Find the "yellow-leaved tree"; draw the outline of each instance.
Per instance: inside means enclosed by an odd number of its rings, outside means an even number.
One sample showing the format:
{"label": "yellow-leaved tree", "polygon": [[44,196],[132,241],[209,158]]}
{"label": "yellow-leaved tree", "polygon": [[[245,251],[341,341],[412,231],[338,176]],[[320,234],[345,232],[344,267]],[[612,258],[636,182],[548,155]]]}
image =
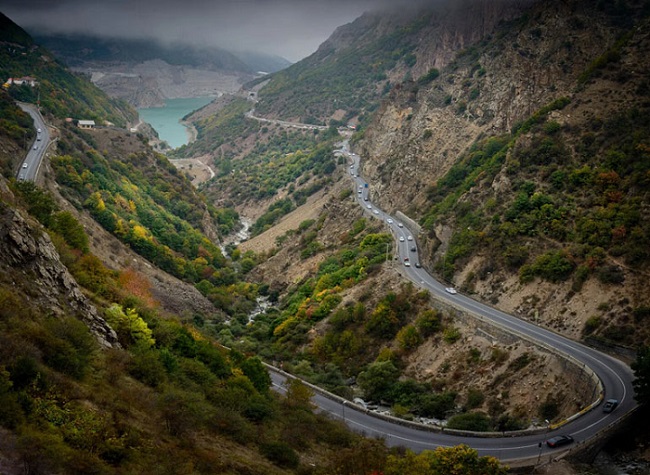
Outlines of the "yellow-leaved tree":
{"label": "yellow-leaved tree", "polygon": [[439,447],[433,451],[424,451],[417,455],[409,451],[403,456],[388,456],[384,475],[503,475],[507,475],[508,466],[501,465],[496,457],[486,456],[479,457],[477,451],[465,445],[461,445],[453,447]]}
{"label": "yellow-leaved tree", "polygon": [[135,309],[127,308],[126,312],[121,305],[114,303],[105,311],[106,319],[111,326],[116,332],[120,341],[124,346],[139,345],[150,347],[154,345],[155,341],[152,337],[152,332],[146,323],[137,313]]}

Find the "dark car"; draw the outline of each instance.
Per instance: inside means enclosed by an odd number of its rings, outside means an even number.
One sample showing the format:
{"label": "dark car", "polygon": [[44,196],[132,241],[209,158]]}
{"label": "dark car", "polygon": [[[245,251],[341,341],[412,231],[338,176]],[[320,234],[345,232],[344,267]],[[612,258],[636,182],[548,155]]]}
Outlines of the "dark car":
{"label": "dark car", "polygon": [[610,413],[614,411],[618,405],[619,404],[618,400],[614,399],[610,399],[605,402],[605,403],[603,407],[603,412],[606,413]]}
{"label": "dark car", "polygon": [[571,436],[567,435],[561,435],[548,439],[546,442],[547,446],[551,448],[554,448],[569,444],[573,442],[574,440]]}
{"label": "dark car", "polygon": [[418,249],[414,246],[413,245],[410,249],[411,252],[416,252],[417,250]]}

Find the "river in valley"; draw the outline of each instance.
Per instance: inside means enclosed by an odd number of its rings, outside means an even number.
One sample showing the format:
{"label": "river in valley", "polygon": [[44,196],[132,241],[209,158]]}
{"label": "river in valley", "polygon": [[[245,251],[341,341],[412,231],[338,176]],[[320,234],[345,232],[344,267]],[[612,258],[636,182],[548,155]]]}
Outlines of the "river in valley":
{"label": "river in valley", "polygon": [[145,122],[149,123],[158,133],[161,140],[166,141],[171,148],[177,148],[189,142],[190,136],[190,132],[188,128],[179,121],[189,113],[202,107],[211,102],[216,97],[198,97],[196,98],[188,98],[166,99],[164,107],[143,108],[138,110],[141,119]]}

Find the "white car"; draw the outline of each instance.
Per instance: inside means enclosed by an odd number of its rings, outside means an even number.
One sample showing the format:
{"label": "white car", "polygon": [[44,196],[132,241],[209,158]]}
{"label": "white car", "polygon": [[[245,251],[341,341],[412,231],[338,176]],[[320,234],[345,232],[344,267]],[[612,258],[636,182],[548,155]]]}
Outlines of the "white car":
{"label": "white car", "polygon": [[366,209],[372,209],[372,207],[369,203],[366,207],[368,208]]}
{"label": "white car", "polygon": [[405,240],[406,239],[402,236],[400,236],[399,239],[400,242],[404,242]]}
{"label": "white car", "polygon": [[403,224],[402,223],[398,223],[397,225],[399,228],[403,228]]}
{"label": "white car", "polygon": [[26,163],[24,164],[23,164],[22,168],[24,169],[28,168],[28,164]]}
{"label": "white car", "polygon": [[393,222],[394,221],[390,218],[388,218],[387,221],[388,224],[392,224]]}
{"label": "white car", "polygon": [[373,210],[373,213],[376,215],[380,214],[379,213],[379,211],[377,210]]}
{"label": "white car", "polygon": [[407,238],[408,241],[413,241],[413,238],[410,234]]}
{"label": "white car", "polygon": [[446,290],[445,291],[450,294],[457,294],[457,290],[452,287],[448,287],[444,289]]}

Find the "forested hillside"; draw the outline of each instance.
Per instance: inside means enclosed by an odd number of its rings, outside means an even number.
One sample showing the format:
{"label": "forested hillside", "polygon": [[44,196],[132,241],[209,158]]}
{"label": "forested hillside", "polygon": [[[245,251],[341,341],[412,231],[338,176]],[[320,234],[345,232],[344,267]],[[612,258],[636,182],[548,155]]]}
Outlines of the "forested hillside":
{"label": "forested hillside", "polygon": [[0,40],[3,44],[0,54],[0,79],[3,83],[12,77],[19,78],[26,76],[33,77],[38,83],[37,88],[28,85],[12,86],[8,90],[14,99],[34,103],[39,101],[44,110],[59,118],[71,117],[77,119],[97,120],[100,124],[107,120],[119,126],[125,126],[128,121],[134,121],[136,112],[126,104],[109,98],[89,82],[71,73],[48,51],[35,43],[32,38],[9,19],[0,13]]}
{"label": "forested hillside", "polygon": [[[648,76],[646,35],[647,2],[574,2],[476,2],[464,8],[433,8],[424,14],[368,15],[340,29],[312,56],[274,76],[258,91],[257,115],[310,122],[353,119],[362,109],[369,113],[351,142],[362,158],[362,176],[370,181],[370,199],[393,215],[400,210],[423,226],[416,239],[423,267],[478,298],[566,335],[630,355],[649,339],[644,323],[649,305],[644,264],[648,246],[646,128],[644,117]],[[584,395],[551,360],[529,348],[489,346],[460,315],[400,284],[399,268],[380,248],[391,240],[359,210],[340,168],[325,195],[330,199],[316,211],[289,198],[295,188],[285,183],[269,196],[254,235],[286,212],[299,225],[268,243],[263,233],[241,248],[269,250],[249,275],[274,281],[269,292],[273,306],[247,327],[221,328],[220,335],[226,342],[271,358],[281,357],[291,371],[349,397],[355,395],[389,403],[393,412],[407,417],[453,415],[464,428],[497,429],[522,427],[572,411],[568,395]],[[203,187],[214,199],[228,199],[236,209],[251,212],[251,192],[259,192],[258,179],[247,183],[243,177],[262,176],[278,183],[289,155],[266,156],[260,148],[246,148],[247,141],[261,136],[261,125],[235,114],[231,123],[224,113],[198,124],[228,122],[213,151],[206,140],[196,142],[226,173]],[[364,103],[350,115],[335,110],[352,99]],[[515,384],[528,390],[508,391]]]}
{"label": "forested hillside", "polygon": [[[505,474],[498,462],[465,447],[416,454],[389,450],[382,441],[364,440],[339,423],[313,412],[310,389],[298,382],[287,383],[285,396],[273,394],[269,374],[258,357],[225,348],[215,341],[215,324],[230,320],[233,330],[246,320],[259,285],[241,281],[251,257],[235,255],[226,260],[218,246],[219,236],[234,229],[237,213],[208,205],[166,158],[150,150],[144,137],[113,127],[84,131],[60,119],[78,113],[86,91],[92,91],[95,117],[109,117],[117,111],[106,97],[85,83],[78,92],[73,86],[78,79],[61,69],[46,79],[56,107],[43,107],[48,125],[57,127],[57,142],[38,182],[46,186],[0,177],[0,471],[8,474],[31,473],[148,473],[309,474],[354,473],[401,473],[407,467],[447,468],[461,461],[483,473]],[[7,159],[5,170],[9,178],[23,154],[21,143],[34,134],[29,118],[1,91],[3,116],[0,126],[0,148]],[[181,279],[167,300],[180,299],[190,281],[213,302],[213,310],[175,313],[156,298],[150,277],[156,265]],[[12,47],[38,49],[17,26],[10,27]],[[134,251],[147,260],[144,273],[134,269]],[[103,262],[98,253],[108,246],[117,259]],[[19,57],[12,68],[21,69]],[[28,64],[33,59],[21,54]]]}

